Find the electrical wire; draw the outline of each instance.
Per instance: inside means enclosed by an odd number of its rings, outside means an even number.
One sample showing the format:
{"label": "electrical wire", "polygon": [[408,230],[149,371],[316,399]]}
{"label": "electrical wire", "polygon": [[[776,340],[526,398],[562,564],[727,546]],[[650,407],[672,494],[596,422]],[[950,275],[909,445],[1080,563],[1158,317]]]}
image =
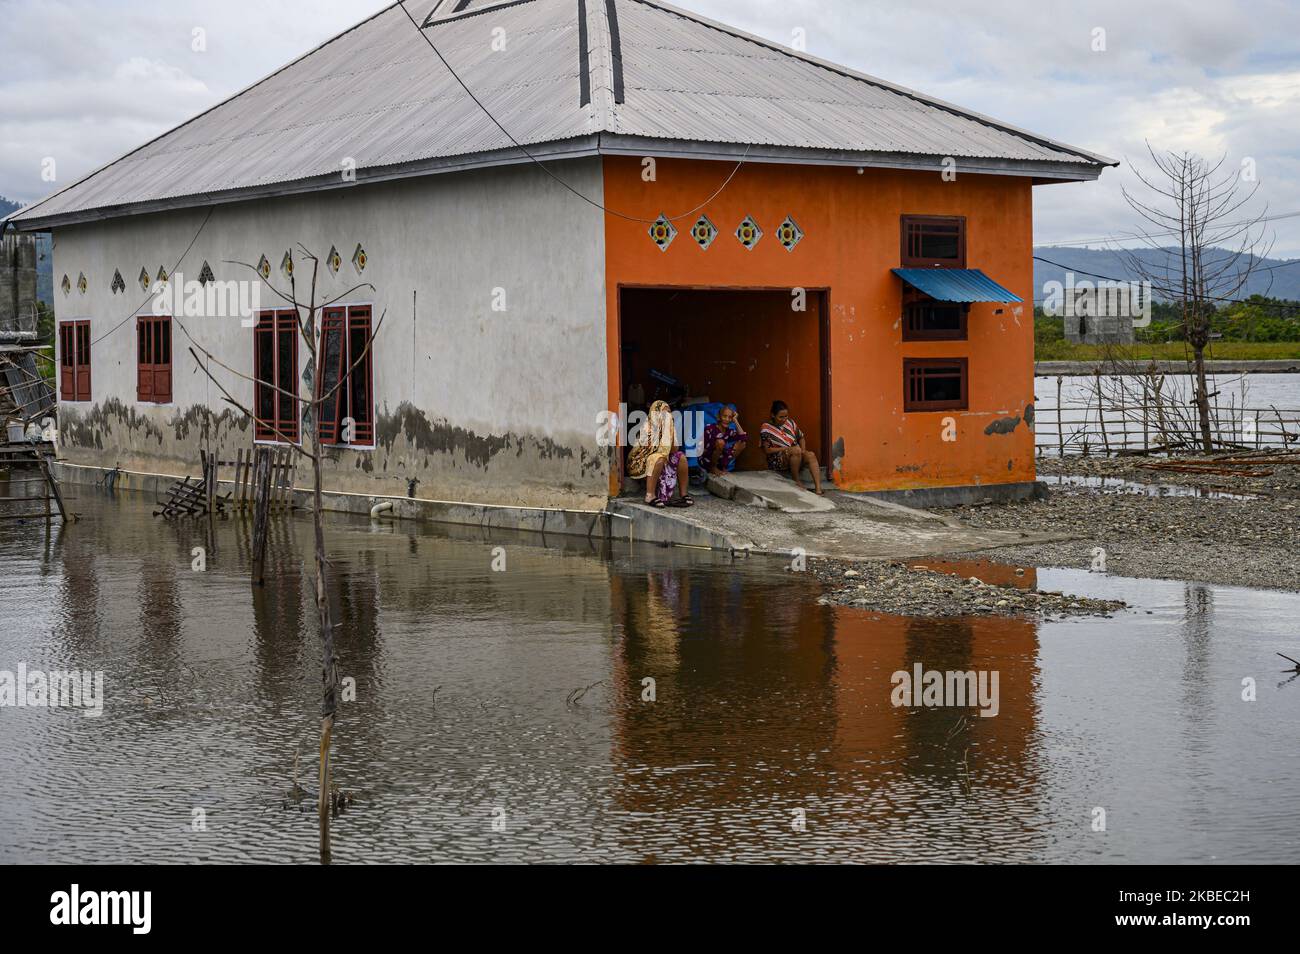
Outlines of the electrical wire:
{"label": "electrical wire", "polygon": [[[609,215],[629,221],[645,224],[653,224],[659,220],[632,215],[609,208],[579,191],[553,172],[514,137],[473,92],[450,64],[406,8],[404,0],[399,0],[398,5],[419,34],[455,80],[479,108],[527,158],[560,185],[579,199]],[[726,189],[747,159],[751,146],[747,144],[744,154],[718,189],[703,202],[692,209],[674,216],[662,216],[669,222],[682,220],[693,216],[704,208]]]}
{"label": "electrical wire", "polygon": [[[198,239],[211,217],[216,207],[211,206],[191,241],[173,267],[167,274],[169,282],[179,269],[181,264]],[[120,322],[103,334],[95,338],[90,342],[91,346],[103,340],[115,332],[133,318],[137,317],[152,298],[156,296],[151,292],[139,306]]]}
{"label": "electrical wire", "polygon": [[[1174,235],[1178,234],[1177,228],[1146,233],[1119,233],[1097,238],[1065,240],[1050,243],[1050,247],[1065,247],[1101,245],[1122,241],[1142,240],[1149,236]],[[1224,223],[1220,228],[1229,228],[1298,217],[1300,217],[1300,210],[1231,223]]]}
{"label": "electrical wire", "polygon": [[[1091,277],[1124,284],[1129,283],[1133,279],[1121,279],[1071,267],[1034,254],[1033,260],[1064,269],[1068,272],[1085,275]],[[1205,296],[1208,300],[1236,304],[1251,304],[1250,299],[1237,299],[1218,296]],[[1287,307],[1284,305],[1268,305],[1264,307]],[[1284,263],[1287,264],[1300,264],[1300,261]],[[1295,307],[1300,308],[1300,303],[1296,303]],[[1047,299],[1035,299],[1035,301],[1043,301]]]}

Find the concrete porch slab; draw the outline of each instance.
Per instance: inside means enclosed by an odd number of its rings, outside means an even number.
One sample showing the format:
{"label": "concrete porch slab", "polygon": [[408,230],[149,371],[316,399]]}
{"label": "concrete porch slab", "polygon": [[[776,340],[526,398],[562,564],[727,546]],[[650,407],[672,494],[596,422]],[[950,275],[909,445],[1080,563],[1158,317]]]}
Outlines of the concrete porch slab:
{"label": "concrete porch slab", "polygon": [[788,478],[771,471],[739,471],[720,476],[707,476],[706,487],[712,495],[737,503],[776,510],[786,513],[802,513],[823,512],[836,509],[836,505],[829,497],[816,495]]}
{"label": "concrete porch slab", "polygon": [[[1071,535],[974,528],[956,519],[910,508],[890,501],[880,501],[827,490],[835,509],[801,512],[786,512],[764,506],[740,506],[733,500],[697,493],[695,507],[657,509],[649,520],[644,505],[622,502],[621,512],[640,517],[636,539],[657,538],[670,542],[786,557],[800,552],[806,556],[864,560],[926,557],[1070,539]],[[670,535],[665,532],[670,524],[679,525]]]}

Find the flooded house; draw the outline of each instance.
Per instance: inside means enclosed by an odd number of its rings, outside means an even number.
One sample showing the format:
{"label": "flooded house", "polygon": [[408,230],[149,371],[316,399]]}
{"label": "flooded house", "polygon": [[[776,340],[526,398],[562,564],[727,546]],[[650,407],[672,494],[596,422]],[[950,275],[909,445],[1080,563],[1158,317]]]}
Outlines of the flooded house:
{"label": "flooded house", "polygon": [[[1034,482],[1032,188],[1095,179],[1112,161],[652,0],[414,0],[385,9],[207,111],[9,218],[10,229],[52,231],[60,371],[59,430],[64,472],[90,481],[108,467],[143,476],[193,473],[204,446],[227,458],[257,442],[303,441],[303,409],[283,392],[302,392],[307,353],[280,292],[312,281],[311,251],[328,340],[324,374],[341,379],[337,401],[309,423],[327,445],[326,490],[339,496],[415,498],[508,508],[601,511],[622,486],[620,451],[601,440],[601,414],[642,406],[668,381],[690,394],[733,403],[754,435],[774,398],[786,401],[839,489],[867,492],[977,487],[1024,494]],[[739,466],[764,466],[754,440]],[[237,411],[206,372],[257,419]]]}

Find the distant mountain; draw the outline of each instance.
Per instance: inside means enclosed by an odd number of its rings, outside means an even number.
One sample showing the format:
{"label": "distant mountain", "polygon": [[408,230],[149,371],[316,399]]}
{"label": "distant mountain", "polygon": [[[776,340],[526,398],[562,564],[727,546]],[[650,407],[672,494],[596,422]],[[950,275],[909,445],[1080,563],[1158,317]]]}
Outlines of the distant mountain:
{"label": "distant mountain", "polygon": [[[49,233],[37,233],[37,298],[49,305],[54,304],[52,265],[52,248]],[[6,198],[0,194],[0,219],[21,208],[22,204]]]}
{"label": "distant mountain", "polygon": [[[1034,247],[1034,269],[1035,299],[1042,299],[1044,284],[1052,280],[1065,284],[1065,272],[1073,271],[1076,283],[1084,279],[1095,281],[1097,275],[1124,281],[1140,280],[1140,276],[1129,266],[1128,255],[1137,254],[1142,260],[1155,265],[1163,265],[1170,261],[1170,252],[1154,249],[1114,251],[1071,247]],[[1245,298],[1255,294],[1290,300],[1300,300],[1300,260],[1260,259],[1255,272],[1246,285],[1235,297]]]}

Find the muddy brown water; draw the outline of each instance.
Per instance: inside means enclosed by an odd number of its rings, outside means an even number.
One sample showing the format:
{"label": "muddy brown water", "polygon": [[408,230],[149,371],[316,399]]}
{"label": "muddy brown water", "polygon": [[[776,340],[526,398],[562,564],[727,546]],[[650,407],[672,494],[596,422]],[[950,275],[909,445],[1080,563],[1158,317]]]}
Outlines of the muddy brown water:
{"label": "muddy brown water", "polygon": [[[1296,862],[1300,827],[1300,679],[1290,681],[1274,651],[1296,655],[1300,596],[1039,569],[1039,586],[1128,600],[1136,608],[1109,620],[908,619],[816,604],[817,583],[774,562],[644,545],[505,534],[330,515],[327,540],[335,568],[341,675],[356,681],[356,700],[343,705],[336,731],[336,777],[358,802],[334,823],[334,862],[509,861]],[[268,586],[255,593],[248,583],[248,527],[241,521],[167,523],[150,516],[150,501],[79,488],[71,502],[84,520],[47,534],[42,524],[0,523],[0,671],[103,670],[106,702],[99,719],[68,708],[0,707],[0,861],[316,862],[316,817],[286,801],[298,750],[303,784],[313,787],[318,669],[307,562],[311,523],[302,515],[273,524]],[[974,709],[893,707],[891,675],[920,661],[926,669],[997,670],[999,714],[985,719]],[[1257,679],[1257,702],[1241,701],[1243,677]],[[206,570],[192,569],[198,546],[206,549]],[[654,679],[655,701],[644,701],[645,679]],[[594,683],[575,706],[565,699]]]}

